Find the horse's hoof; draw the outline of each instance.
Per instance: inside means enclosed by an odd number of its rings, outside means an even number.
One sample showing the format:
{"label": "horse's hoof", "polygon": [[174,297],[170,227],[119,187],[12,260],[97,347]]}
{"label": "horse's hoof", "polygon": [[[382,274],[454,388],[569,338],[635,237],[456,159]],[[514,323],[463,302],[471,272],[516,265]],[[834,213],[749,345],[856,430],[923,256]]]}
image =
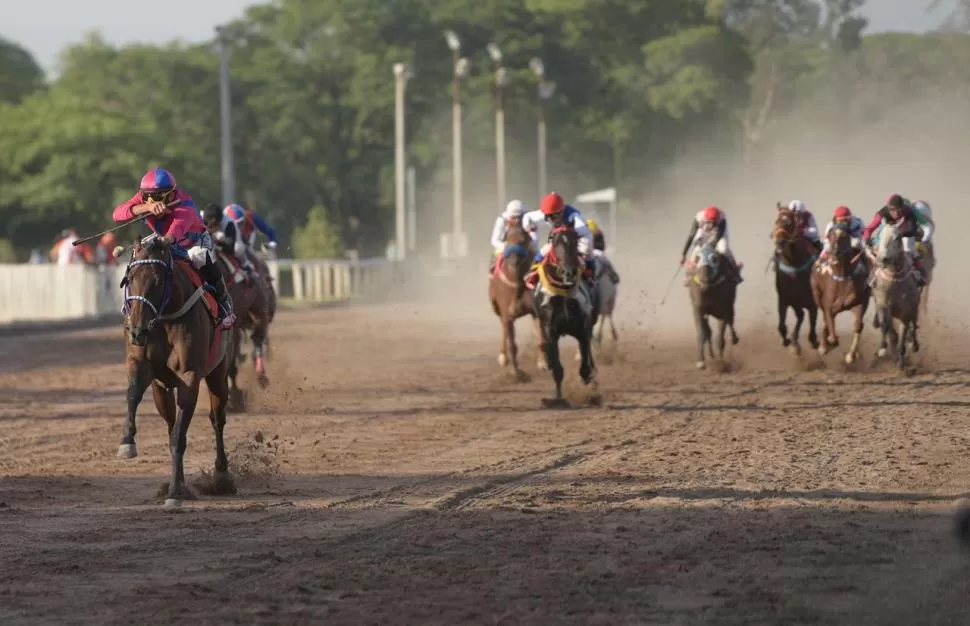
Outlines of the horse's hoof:
{"label": "horse's hoof", "polygon": [[853,353],[847,353],[844,358],[844,362],[848,365],[852,365],[855,361],[856,357]]}
{"label": "horse's hoof", "polygon": [[181,509],[182,505],[182,500],[173,498],[167,498],[164,503],[163,508],[169,511],[173,511]]}
{"label": "horse's hoof", "polygon": [[789,352],[794,356],[800,356],[802,352],[799,343],[792,342],[789,348]]}
{"label": "horse's hoof", "polygon": [[132,443],[133,444],[121,444],[118,450],[117,457],[121,459],[129,459],[136,458],[138,455],[136,444]]}
{"label": "horse's hoof", "polygon": [[706,363],[703,361],[698,361],[695,366],[697,370],[704,370],[706,367]]}
{"label": "horse's hoof", "polygon": [[504,367],[507,365],[508,361],[507,357],[504,353],[498,355],[497,360],[500,367]]}
{"label": "horse's hoof", "polygon": [[792,342],[786,337],[782,341],[783,346],[787,348],[788,347],[790,346]]}
{"label": "horse's hoof", "polygon": [[270,382],[269,377],[264,374],[259,376],[258,381],[260,387],[264,388],[268,387],[268,386]]}
{"label": "horse's hoof", "polygon": [[549,367],[545,360],[541,359],[537,361],[537,369],[541,371],[548,371]]}
{"label": "horse's hoof", "polygon": [[887,356],[888,352],[889,351],[885,348],[879,348],[876,353],[878,358],[883,358]]}
{"label": "horse's hoof", "polygon": [[819,355],[823,357],[827,355],[828,351],[828,347],[823,345],[821,345],[817,348]]}

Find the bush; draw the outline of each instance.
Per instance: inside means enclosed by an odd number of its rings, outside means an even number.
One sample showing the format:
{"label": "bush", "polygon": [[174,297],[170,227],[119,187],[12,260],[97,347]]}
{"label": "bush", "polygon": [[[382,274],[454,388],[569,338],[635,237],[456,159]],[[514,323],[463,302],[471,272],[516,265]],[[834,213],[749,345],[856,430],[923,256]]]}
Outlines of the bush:
{"label": "bush", "polygon": [[299,259],[328,258],[340,258],[344,256],[344,249],[339,232],[329,221],[323,207],[318,206],[313,208],[308,212],[306,225],[295,230],[292,239],[294,256]]}
{"label": "bush", "polygon": [[0,263],[18,263],[18,258],[14,246],[8,239],[0,238]]}

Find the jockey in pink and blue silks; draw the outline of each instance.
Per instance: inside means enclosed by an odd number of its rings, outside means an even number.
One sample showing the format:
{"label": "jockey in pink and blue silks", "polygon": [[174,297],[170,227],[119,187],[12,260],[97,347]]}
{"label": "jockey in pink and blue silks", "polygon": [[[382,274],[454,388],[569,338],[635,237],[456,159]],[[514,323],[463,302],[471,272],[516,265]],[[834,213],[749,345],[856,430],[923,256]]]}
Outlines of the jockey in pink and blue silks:
{"label": "jockey in pink and blue silks", "polygon": [[220,323],[223,328],[231,328],[235,320],[231,298],[218,267],[215,263],[211,236],[200,219],[195,203],[187,193],[177,187],[174,176],[164,168],[153,168],[142,177],[138,192],[130,199],[114,208],[112,216],[117,223],[144,216],[146,224],[160,239],[169,245],[173,256],[187,260],[198,270],[201,277],[215,289],[222,313]]}

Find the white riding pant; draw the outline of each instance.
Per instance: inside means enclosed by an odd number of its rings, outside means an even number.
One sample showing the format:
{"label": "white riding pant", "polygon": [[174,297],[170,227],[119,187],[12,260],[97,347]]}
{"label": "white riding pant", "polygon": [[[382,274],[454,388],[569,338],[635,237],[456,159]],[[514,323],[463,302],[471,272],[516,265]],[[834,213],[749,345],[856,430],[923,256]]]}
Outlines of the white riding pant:
{"label": "white riding pant", "polygon": [[[715,246],[715,250],[720,254],[729,258],[736,264],[736,260],[729,244],[727,232],[725,230],[725,234],[720,238]],[[707,237],[708,233],[699,230],[695,236],[691,246],[696,246],[699,242]]]}
{"label": "white riding pant", "polygon": [[186,252],[192,265],[198,270],[214,261],[214,249],[211,234],[206,231],[200,234],[197,245],[187,249]]}

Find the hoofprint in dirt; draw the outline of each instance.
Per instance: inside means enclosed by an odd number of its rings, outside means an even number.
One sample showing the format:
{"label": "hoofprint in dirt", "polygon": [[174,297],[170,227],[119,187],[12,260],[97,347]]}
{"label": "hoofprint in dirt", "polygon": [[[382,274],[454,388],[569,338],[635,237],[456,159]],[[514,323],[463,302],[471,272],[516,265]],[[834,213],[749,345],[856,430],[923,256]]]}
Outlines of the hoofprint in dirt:
{"label": "hoofprint in dirt", "polygon": [[[227,443],[241,494],[226,499],[202,495],[175,515],[158,510],[153,497],[169,460],[163,423],[146,419],[140,434],[141,457],[127,463],[114,460],[115,436],[125,408],[117,330],[0,339],[0,354],[16,342],[21,363],[0,375],[0,537],[0,578],[2,623],[170,623],[191,614],[222,623],[457,623],[962,624],[970,607],[967,555],[956,549],[949,530],[957,495],[970,490],[966,457],[970,439],[964,425],[970,374],[958,368],[964,346],[939,346],[932,363],[908,380],[887,373],[795,372],[766,329],[756,333],[733,374],[696,373],[682,357],[691,340],[654,346],[634,332],[621,360],[603,367],[604,407],[562,411],[540,411],[534,400],[543,389],[513,384],[494,372],[493,320],[483,319],[480,340],[441,324],[428,310],[396,306],[279,314],[275,339],[279,386],[253,399],[252,413],[231,420]],[[186,469],[197,476],[211,461],[212,430],[198,423],[191,435]],[[54,358],[85,342],[96,344],[89,368]]]}

